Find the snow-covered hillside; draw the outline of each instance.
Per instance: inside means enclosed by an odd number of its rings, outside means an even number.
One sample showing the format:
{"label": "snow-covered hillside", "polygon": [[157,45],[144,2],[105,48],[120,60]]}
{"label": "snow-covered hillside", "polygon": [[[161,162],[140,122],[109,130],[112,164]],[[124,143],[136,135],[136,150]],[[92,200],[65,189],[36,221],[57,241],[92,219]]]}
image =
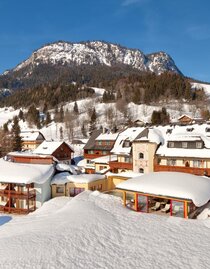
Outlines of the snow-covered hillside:
{"label": "snow-covered hillside", "polygon": [[160,74],[166,71],[171,71],[177,73],[181,73],[175,64],[173,60],[167,53],[163,52],[153,53],[148,55],[144,55],[140,50],[134,49],[130,49],[114,44],[106,42],[96,41],[90,42],[73,43],[65,42],[58,42],[47,45],[39,49],[33,53],[31,57],[17,66],[13,71],[17,71],[25,67],[30,68],[30,73],[34,66],[41,64],[55,64],[82,65],[93,65],[98,64],[102,65],[113,66],[119,64],[128,65],[141,71],[151,71]]}
{"label": "snow-covered hillside", "polygon": [[[95,108],[97,114],[96,125],[98,128],[102,126],[109,129],[115,127],[113,126],[121,127],[125,125],[127,119],[125,117],[124,113],[118,109],[115,103],[101,103],[101,99],[104,92],[104,89],[92,87],[95,91],[95,98],[88,98],[81,100],[77,101],[79,112],[78,116],[73,116],[71,120],[71,124],[73,127],[73,131],[68,128],[65,123],[56,123],[53,121],[46,127],[41,128],[40,130],[43,134],[47,140],[60,140],[60,129],[62,126],[63,132],[63,139],[71,142],[72,137],[68,134],[72,131],[71,135],[75,138],[82,137],[81,130],[83,123],[88,134],[90,118],[88,115],[88,110]],[[149,106],[144,104],[138,105],[133,103],[129,103],[127,107],[127,117],[133,121],[140,120],[146,123],[150,121],[153,110],[158,110],[162,108],[162,104],[154,106]],[[200,117],[200,112],[195,105],[183,104],[183,105],[177,101],[173,101],[164,105],[167,109],[167,112],[170,114],[170,118],[172,122],[177,120],[177,118],[186,113],[190,116],[195,117]],[[12,120],[14,116],[19,114],[20,109],[15,110],[11,107],[7,108],[0,108],[0,126],[4,126],[2,125],[9,120]],[[29,127],[27,121],[21,121],[19,122],[22,132],[29,129],[33,130],[37,128],[34,126]],[[64,104],[64,111],[73,111],[74,106],[74,102]],[[82,150],[81,146],[75,146],[75,156],[82,155]],[[52,118],[54,117],[54,110],[50,111]],[[125,110],[125,107],[122,108]]]}
{"label": "snow-covered hillside", "polygon": [[70,200],[69,198],[55,198],[44,204],[42,208],[34,213],[25,216],[17,217],[0,227],[0,255],[1,259],[0,268],[78,268],[104,268],[148,268],[210,268],[209,248],[210,234],[210,220],[185,220],[180,218],[159,216],[151,214],[137,213],[124,208],[120,199],[109,195],[101,194],[97,192],[85,192]]}
{"label": "snow-covered hillside", "polygon": [[198,83],[191,83],[193,89],[203,89],[205,93],[209,98],[210,96],[210,84]]}

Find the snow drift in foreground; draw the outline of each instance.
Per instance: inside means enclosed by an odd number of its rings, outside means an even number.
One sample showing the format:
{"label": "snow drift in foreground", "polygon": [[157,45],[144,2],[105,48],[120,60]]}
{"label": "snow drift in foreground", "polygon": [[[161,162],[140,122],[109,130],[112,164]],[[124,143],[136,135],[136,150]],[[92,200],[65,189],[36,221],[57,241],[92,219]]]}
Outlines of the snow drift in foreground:
{"label": "snow drift in foreground", "polygon": [[188,220],[172,217],[165,217],[149,214],[137,213],[123,208],[121,199],[112,196],[89,191],[83,193],[72,199],[66,197],[56,198],[49,201],[39,210],[25,217],[18,217],[0,227],[0,258],[1,256],[0,268],[98,268],[190,268],[210,268],[210,258],[209,254],[210,238],[210,221],[194,220]]}

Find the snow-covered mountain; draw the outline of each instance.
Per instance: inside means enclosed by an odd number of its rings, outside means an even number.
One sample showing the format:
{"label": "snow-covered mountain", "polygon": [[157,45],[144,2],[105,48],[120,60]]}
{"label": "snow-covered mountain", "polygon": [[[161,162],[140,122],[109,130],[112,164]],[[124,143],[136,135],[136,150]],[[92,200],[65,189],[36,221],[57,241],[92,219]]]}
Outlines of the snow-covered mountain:
{"label": "snow-covered mountain", "polygon": [[166,71],[169,71],[181,74],[180,70],[176,66],[173,60],[167,53],[163,52],[159,52],[146,55],[141,51],[137,49],[129,49],[125,47],[118,45],[110,43],[98,41],[94,41],[90,42],[73,43],[65,42],[58,42],[46,45],[34,52],[28,59],[24,61],[11,71],[18,71],[26,67],[30,73],[36,65],[37,66],[40,64],[57,64],[73,66],[86,65],[104,65],[108,66],[123,65],[127,65],[133,68],[137,69],[141,71],[151,71],[157,74],[160,74]]}

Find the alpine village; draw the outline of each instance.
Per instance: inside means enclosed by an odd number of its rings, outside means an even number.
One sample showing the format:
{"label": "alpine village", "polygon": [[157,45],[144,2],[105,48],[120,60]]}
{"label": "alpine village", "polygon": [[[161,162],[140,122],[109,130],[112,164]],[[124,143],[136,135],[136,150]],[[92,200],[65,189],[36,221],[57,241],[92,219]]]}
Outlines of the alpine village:
{"label": "alpine village", "polygon": [[62,196],[73,197],[85,191],[96,191],[120,197],[123,206],[133,211],[185,218],[196,218],[208,205],[210,198],[210,120],[209,102],[210,85],[184,76],[170,56],[163,52],[144,55],[141,51],[129,49],[118,45],[99,41],[78,43],[59,42],[46,45],[34,52],[30,58],[0,76],[1,97],[0,102],[1,137],[0,142],[0,209],[1,213],[26,214],[34,211],[50,199]]}

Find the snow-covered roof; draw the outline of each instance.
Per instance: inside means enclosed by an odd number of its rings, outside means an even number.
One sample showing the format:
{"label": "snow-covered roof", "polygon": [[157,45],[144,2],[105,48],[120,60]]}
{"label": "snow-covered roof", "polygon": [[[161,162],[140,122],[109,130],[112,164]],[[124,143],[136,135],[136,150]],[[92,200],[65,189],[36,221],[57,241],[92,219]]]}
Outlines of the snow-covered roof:
{"label": "snow-covered roof", "polygon": [[195,149],[177,148],[169,148],[164,145],[165,146],[160,146],[156,153],[157,155],[171,157],[183,157],[200,158],[210,158],[210,149],[205,148],[199,149]]}
{"label": "snow-covered roof", "polygon": [[131,171],[125,171],[127,172],[115,173],[109,172],[105,175],[110,176],[122,177],[131,178],[138,177],[144,175],[141,173],[139,173]]}
{"label": "snow-covered roof", "polygon": [[170,141],[177,142],[175,141],[182,142],[204,141],[204,148],[174,148],[168,147],[167,143],[164,144],[159,147],[156,153],[158,155],[172,157],[189,157],[206,158],[210,157],[210,138],[203,134],[195,134],[188,133],[190,134],[182,133],[177,133],[170,135],[166,140],[166,142],[172,142]]}
{"label": "snow-covered roof", "polygon": [[124,142],[127,141],[131,142],[145,129],[142,127],[133,127],[131,128],[127,128],[125,131],[121,132],[117,138],[117,139],[111,152],[115,154],[122,154],[129,155],[131,151],[131,146],[132,145],[124,147]]}
{"label": "snow-covered roof", "polygon": [[43,135],[44,134],[42,134],[38,131],[22,131],[20,134],[21,137],[23,141],[30,141],[43,140],[45,139]]}
{"label": "snow-covered roof", "polygon": [[[44,154],[49,155],[54,154],[52,153],[56,151],[55,150],[59,148],[63,143],[64,143],[66,142],[60,141],[43,141],[33,152],[36,154]],[[73,151],[73,149],[66,143],[67,146]]]}
{"label": "snow-covered roof", "polygon": [[141,133],[135,140],[136,141],[147,141],[153,143],[155,143],[159,145],[159,144],[163,144],[164,143],[164,139],[162,134],[160,130],[152,128],[149,128],[147,133],[141,132],[143,133],[141,137]]}
{"label": "snow-covered roof", "polygon": [[96,139],[97,141],[99,140],[102,141],[100,140],[111,141],[115,141],[116,140],[118,135],[120,134],[118,133],[103,133],[99,135]]}
{"label": "snow-covered roof", "polygon": [[65,184],[69,182],[78,183],[89,183],[98,180],[104,179],[105,177],[104,175],[92,174],[85,174],[75,175],[71,175],[67,172],[61,172],[63,173],[56,174],[53,178],[51,182],[51,186],[53,184]]}
{"label": "snow-covered roof", "polygon": [[157,195],[178,198],[183,199],[192,200],[195,205],[199,207],[207,203],[210,199],[210,179],[205,177],[197,176],[185,173],[171,172],[157,172],[153,173],[146,174],[140,177],[132,178],[117,185],[117,188],[122,189]]}
{"label": "snow-covered roof", "polygon": [[108,156],[104,156],[96,158],[91,160],[91,162],[96,163],[110,164],[108,163],[111,161],[117,161],[117,155],[106,155]]}
{"label": "snow-covered roof", "polygon": [[182,115],[177,119],[179,120],[183,118],[184,117],[188,117],[186,118],[193,119],[188,115],[184,114]]}
{"label": "snow-covered roof", "polygon": [[28,184],[33,183],[42,184],[48,180],[54,173],[55,170],[53,164],[49,165],[45,164],[43,165],[39,164],[35,164],[17,163],[6,161],[5,160],[1,158],[0,161],[0,172],[1,170],[0,178],[0,182],[11,183]]}
{"label": "snow-covered roof", "polygon": [[58,163],[56,166],[56,170],[61,171],[66,171],[71,172],[69,173],[76,175],[74,174],[78,174],[79,170],[79,168],[77,166],[65,164],[63,163]]}

